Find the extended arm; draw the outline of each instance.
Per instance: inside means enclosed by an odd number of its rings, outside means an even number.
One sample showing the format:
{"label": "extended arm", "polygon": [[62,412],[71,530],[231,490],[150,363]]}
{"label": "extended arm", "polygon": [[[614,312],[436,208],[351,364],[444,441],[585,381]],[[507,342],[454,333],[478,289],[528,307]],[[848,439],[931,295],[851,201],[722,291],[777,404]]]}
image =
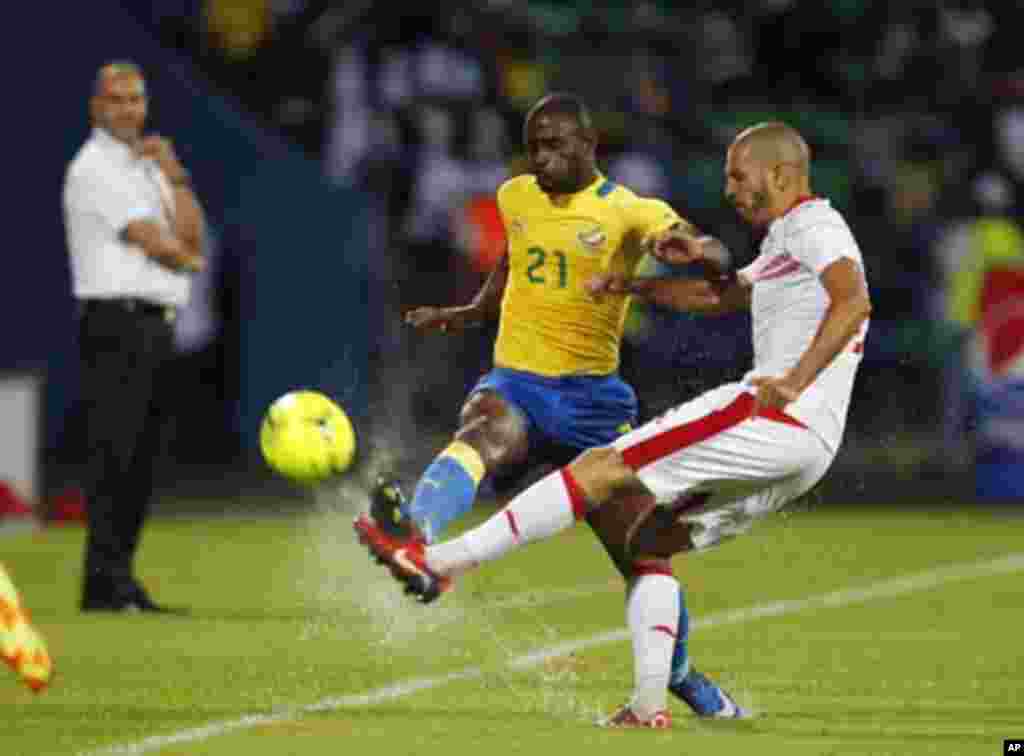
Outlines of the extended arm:
{"label": "extended arm", "polygon": [[507,251],[502,257],[472,301],[468,308],[473,317],[480,321],[493,320],[499,316],[501,303],[508,277],[509,265]]}
{"label": "extended arm", "polygon": [[757,403],[781,408],[798,397],[849,343],[871,312],[872,307],[863,276],[856,262],[846,256],[829,264],[821,274],[820,278],[830,298],[829,307],[813,340],[798,362],[787,375],[780,377],[756,377],[750,382],[758,388]]}
{"label": "extended arm", "polygon": [[714,237],[697,235],[693,226],[685,222],[681,222],[648,240],[647,250],[658,259],[670,265],[700,265],[704,279],[680,277],[646,277],[628,278],[612,275],[601,276],[590,283],[591,291],[595,293],[605,292],[636,295],[654,304],[671,309],[713,315],[720,315],[750,308],[750,284],[730,270],[731,255],[725,245]]}
{"label": "extended arm", "polygon": [[[640,277],[622,280],[621,293],[628,293],[636,295],[651,303],[673,310],[693,312],[710,315],[722,315],[749,307],[750,297],[750,289],[735,278],[723,286],[715,281],[693,278],[671,277]],[[616,283],[607,289],[614,292]]]}
{"label": "extended arm", "polygon": [[507,252],[492,271],[469,305],[446,307],[418,307],[405,314],[405,321],[417,328],[437,328],[443,331],[457,330],[481,324],[498,317],[508,277],[509,265]]}
{"label": "extended arm", "polygon": [[830,264],[822,273],[820,278],[830,298],[830,305],[814,339],[790,374],[792,383],[800,392],[810,384],[821,372],[847,345],[870,314],[872,307],[863,277],[857,264],[850,258],[844,257]]}

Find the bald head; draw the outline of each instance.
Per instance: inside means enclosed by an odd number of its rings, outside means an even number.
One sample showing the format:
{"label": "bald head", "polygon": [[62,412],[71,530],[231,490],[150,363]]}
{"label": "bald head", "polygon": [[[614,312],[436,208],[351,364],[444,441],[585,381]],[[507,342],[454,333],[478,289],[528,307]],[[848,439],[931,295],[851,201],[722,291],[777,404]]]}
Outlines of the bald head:
{"label": "bald head", "polygon": [[810,195],[810,150],[805,140],[795,129],[781,122],[766,122],[745,129],[734,140],[726,154],[726,198],[748,222],[755,226],[765,226],[785,214],[802,198]]}
{"label": "bald head", "polygon": [[731,149],[748,149],[750,157],[766,165],[787,165],[795,167],[801,175],[808,176],[810,172],[810,150],[806,142],[799,132],[783,122],[766,122],[745,129],[734,140]]}

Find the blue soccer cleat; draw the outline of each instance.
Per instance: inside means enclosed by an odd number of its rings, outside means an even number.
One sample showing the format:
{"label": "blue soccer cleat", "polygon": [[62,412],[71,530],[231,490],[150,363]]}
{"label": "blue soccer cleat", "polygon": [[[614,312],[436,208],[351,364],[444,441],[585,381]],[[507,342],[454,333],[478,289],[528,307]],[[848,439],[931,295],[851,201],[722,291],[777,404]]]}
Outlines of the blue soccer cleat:
{"label": "blue soccer cleat", "polygon": [[747,719],[752,717],[750,712],[737,704],[731,696],[704,675],[692,668],[681,681],[669,684],[668,688],[671,693],[690,707],[698,717],[712,719]]}

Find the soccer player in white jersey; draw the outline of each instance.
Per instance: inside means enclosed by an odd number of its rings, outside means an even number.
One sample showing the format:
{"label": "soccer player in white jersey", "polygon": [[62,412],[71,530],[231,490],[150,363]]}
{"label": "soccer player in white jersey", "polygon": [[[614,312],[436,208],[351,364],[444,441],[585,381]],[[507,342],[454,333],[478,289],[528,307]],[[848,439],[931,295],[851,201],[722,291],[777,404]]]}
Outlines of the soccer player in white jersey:
{"label": "soccer player in white jersey", "polygon": [[[758,258],[735,274],[726,273],[727,250],[713,237],[694,237],[654,252],[669,263],[703,262],[719,298],[706,311],[718,314],[749,306],[752,311],[754,366],[741,381],[723,385],[669,411],[605,447],[591,449],[531,486],[485,523],[453,540],[427,547],[381,535],[370,546],[394,564],[393,572],[413,592],[450,584],[449,578],[533,541],[552,536],[610,500],[629,500],[643,515],[629,537],[629,548],[636,557],[664,558],[682,551],[706,549],[747,530],[755,519],[766,516],[808,491],[825,474],[839,448],[871,310],[860,251],[843,217],[826,200],[810,194],[810,151],[799,133],[783,123],[762,123],[741,132],[732,143],[726,157],[726,196],[746,222],[765,231]],[[665,575],[649,574],[636,581],[626,606],[633,641],[635,684],[633,700],[603,723],[613,726],[666,727],[670,722],[665,692],[679,608],[673,583]],[[636,295],[665,306],[693,299],[686,294],[696,281],[678,278],[631,279],[605,275],[591,283],[596,296]]]}

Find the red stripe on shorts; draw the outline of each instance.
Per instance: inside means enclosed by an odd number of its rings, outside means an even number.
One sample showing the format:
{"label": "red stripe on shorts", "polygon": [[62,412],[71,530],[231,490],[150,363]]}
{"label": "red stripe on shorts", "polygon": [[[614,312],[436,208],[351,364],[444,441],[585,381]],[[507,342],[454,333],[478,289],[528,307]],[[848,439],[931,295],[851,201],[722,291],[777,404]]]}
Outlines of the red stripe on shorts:
{"label": "red stripe on shorts", "polygon": [[[699,443],[754,416],[755,398],[751,393],[743,393],[727,406],[687,423],[677,426],[622,450],[623,461],[630,467],[636,470],[679,450]],[[755,416],[773,421],[805,428],[803,423],[776,408],[760,407]]]}

